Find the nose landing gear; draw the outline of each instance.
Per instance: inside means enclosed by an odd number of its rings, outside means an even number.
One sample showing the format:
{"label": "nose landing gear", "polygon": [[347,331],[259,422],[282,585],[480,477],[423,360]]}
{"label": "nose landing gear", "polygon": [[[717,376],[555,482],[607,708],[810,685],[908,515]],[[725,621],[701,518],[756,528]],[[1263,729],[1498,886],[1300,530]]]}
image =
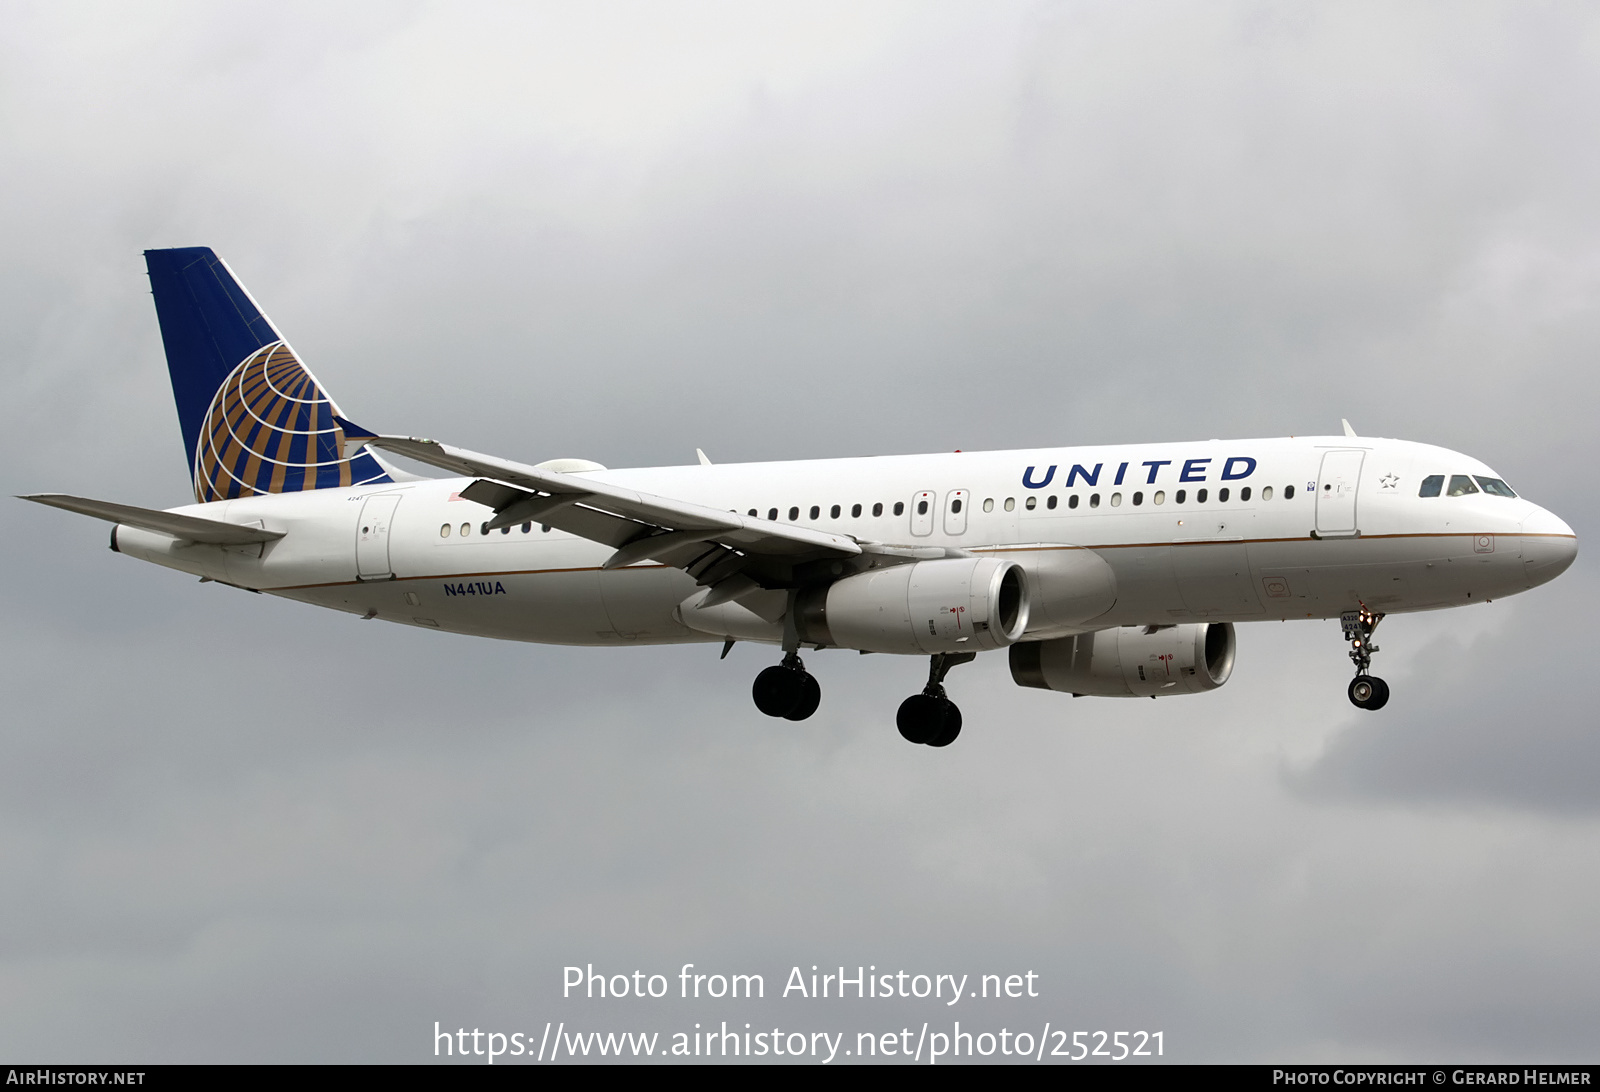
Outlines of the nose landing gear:
{"label": "nose landing gear", "polygon": [[1390,698],[1389,687],[1384,680],[1368,675],[1372,655],[1380,650],[1377,645],[1371,643],[1371,635],[1384,616],[1363,606],[1359,611],[1345,611],[1340,617],[1344,636],[1352,645],[1349,655],[1356,667],[1356,675],[1347,690],[1350,701],[1358,708],[1370,711],[1381,709]]}
{"label": "nose landing gear", "polygon": [[931,657],[929,680],[923,692],[907,698],[900,706],[896,719],[899,732],[909,742],[937,747],[947,746],[957,738],[963,725],[961,711],[945,694],[943,679],[951,668],[975,659],[976,652],[935,654]]}

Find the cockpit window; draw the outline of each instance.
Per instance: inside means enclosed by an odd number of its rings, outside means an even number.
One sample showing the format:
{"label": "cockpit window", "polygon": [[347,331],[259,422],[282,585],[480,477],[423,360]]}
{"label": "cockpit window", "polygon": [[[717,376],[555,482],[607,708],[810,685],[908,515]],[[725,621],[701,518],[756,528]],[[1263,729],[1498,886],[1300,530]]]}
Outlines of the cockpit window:
{"label": "cockpit window", "polygon": [[1470,477],[1466,475],[1453,475],[1450,480],[1447,496],[1454,497],[1478,493],[1479,489],[1473,483]]}
{"label": "cockpit window", "polygon": [[1419,497],[1426,498],[1438,497],[1441,493],[1444,480],[1444,475],[1431,475],[1423,479],[1419,492]]}
{"label": "cockpit window", "polygon": [[1475,475],[1474,477],[1485,493],[1497,496],[1512,498],[1517,496],[1504,481],[1496,478]]}

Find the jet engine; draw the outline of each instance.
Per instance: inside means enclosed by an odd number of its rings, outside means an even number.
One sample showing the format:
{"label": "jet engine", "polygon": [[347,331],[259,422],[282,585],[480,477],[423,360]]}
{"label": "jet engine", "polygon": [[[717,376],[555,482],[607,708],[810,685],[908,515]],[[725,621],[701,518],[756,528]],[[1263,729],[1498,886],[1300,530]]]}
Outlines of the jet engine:
{"label": "jet engine", "polygon": [[945,558],[867,571],[803,593],[798,597],[797,624],[804,644],[830,645],[875,652],[913,654],[990,650],[1011,646],[1025,631],[1030,611],[1027,571],[1013,561],[991,558]]}
{"label": "jet engine", "polygon": [[1234,628],[1231,623],[1204,623],[1167,626],[1120,627],[1052,640],[1010,645],[1010,666],[1014,681],[1019,685],[1083,695],[1118,697],[1153,697],[1210,691],[1224,684],[1232,672],[1236,646]]}

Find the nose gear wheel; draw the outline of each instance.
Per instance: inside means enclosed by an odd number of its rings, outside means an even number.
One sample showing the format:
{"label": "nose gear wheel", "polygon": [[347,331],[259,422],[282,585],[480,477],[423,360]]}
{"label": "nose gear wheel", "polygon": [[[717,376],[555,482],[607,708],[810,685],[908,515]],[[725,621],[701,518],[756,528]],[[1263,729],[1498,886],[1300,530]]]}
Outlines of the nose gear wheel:
{"label": "nose gear wheel", "polygon": [[1389,699],[1389,689],[1387,683],[1379,678],[1359,674],[1351,682],[1347,692],[1352,703],[1358,708],[1375,711],[1383,707]]}

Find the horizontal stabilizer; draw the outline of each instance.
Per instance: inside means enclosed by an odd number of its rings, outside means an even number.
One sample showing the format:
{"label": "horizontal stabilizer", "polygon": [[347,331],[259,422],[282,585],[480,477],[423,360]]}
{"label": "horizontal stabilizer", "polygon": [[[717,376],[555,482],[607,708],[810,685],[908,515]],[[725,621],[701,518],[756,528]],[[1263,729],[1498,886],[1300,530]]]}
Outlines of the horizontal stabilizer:
{"label": "horizontal stabilizer", "polygon": [[18,498],[117,523],[166,534],[192,542],[219,545],[242,545],[272,541],[285,537],[283,532],[233,525],[210,519],[61,494],[22,495]]}

